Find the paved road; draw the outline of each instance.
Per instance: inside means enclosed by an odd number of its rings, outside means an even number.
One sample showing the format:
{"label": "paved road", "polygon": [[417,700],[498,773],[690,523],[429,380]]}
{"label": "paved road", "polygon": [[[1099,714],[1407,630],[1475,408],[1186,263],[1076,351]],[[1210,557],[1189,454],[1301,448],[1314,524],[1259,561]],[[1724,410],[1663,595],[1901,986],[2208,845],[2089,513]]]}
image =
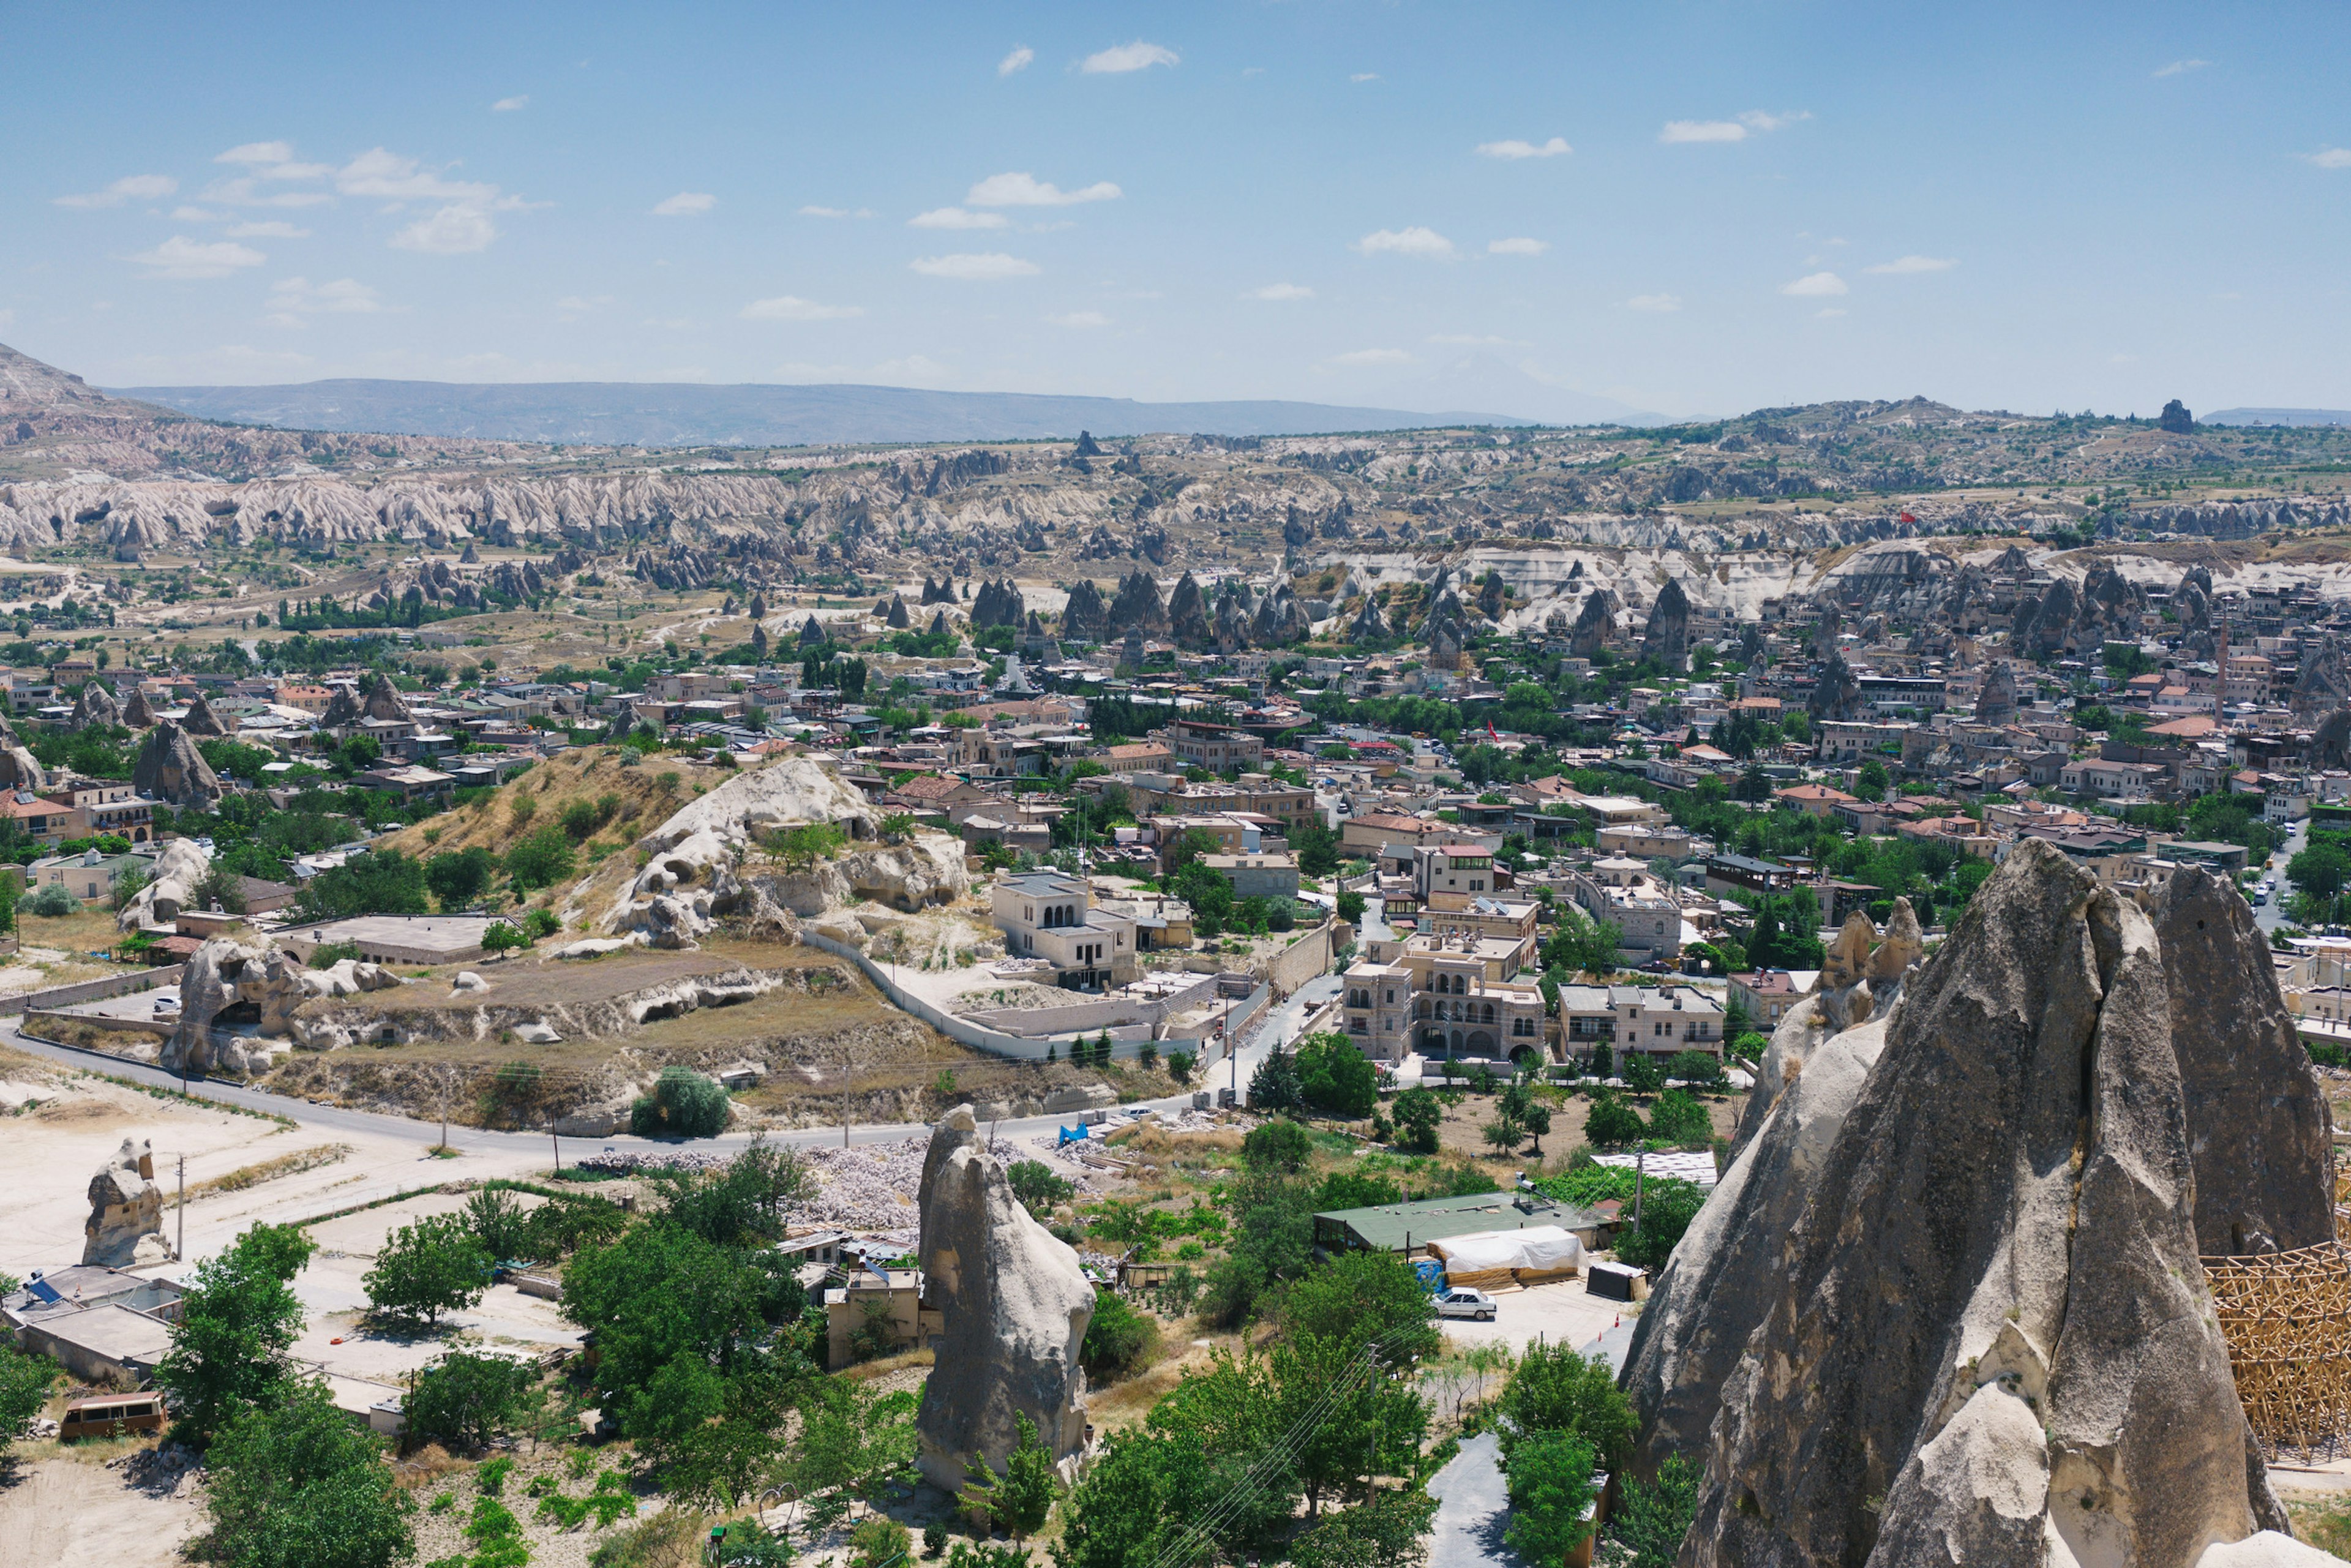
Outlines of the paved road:
{"label": "paved road", "polygon": [[1458,1455],[1431,1479],[1426,1490],[1439,1500],[1429,1540],[1427,1568],[1519,1568],[1520,1562],[1505,1543],[1503,1533],[1509,1512],[1506,1481],[1500,1468],[1498,1441],[1489,1430],[1464,1442]]}
{"label": "paved road", "polygon": [[[319,1104],[230,1084],[197,1080],[184,1086],[190,1095],[288,1117],[307,1127],[439,1142],[440,1123]],[[1244,1092],[1252,1073],[1274,1043],[1294,1040],[1309,1013],[1339,992],[1338,977],[1325,975],[1307,983],[1287,1001],[1271,1008],[1236,1055],[1237,1070],[1219,1062],[1206,1087],[1221,1087],[1236,1076]],[[0,1026],[0,1040],[17,1050],[149,1086],[181,1090],[181,1080],[159,1069],[107,1055],[25,1037],[16,1019]],[[465,1152],[506,1154],[553,1150],[547,1133],[501,1131],[450,1125],[449,1145]],[[846,1140],[852,1145],[896,1141],[928,1131],[928,1124],[859,1124],[849,1128]],[[672,1143],[618,1134],[603,1138],[564,1140],[571,1153],[588,1149],[645,1150],[677,1146]],[[772,1142],[806,1147],[842,1142],[842,1130],[836,1126],[770,1133]],[[1050,1132],[1067,1116],[1022,1118],[999,1124],[1002,1134],[1023,1136]],[[1189,1108],[1188,1093],[1138,1103],[1162,1113]],[[750,1134],[731,1134],[707,1143],[720,1148],[747,1144]]]}
{"label": "paved road", "polygon": [[2263,874],[2274,874],[2279,882],[2267,904],[2255,907],[2254,913],[2257,925],[2266,936],[2280,925],[2293,924],[2282,907],[2283,896],[2289,891],[2283,874],[2283,868],[2294,855],[2308,846],[2308,823],[2304,821],[2293,824],[2290,838],[2273,852],[2274,868]]}

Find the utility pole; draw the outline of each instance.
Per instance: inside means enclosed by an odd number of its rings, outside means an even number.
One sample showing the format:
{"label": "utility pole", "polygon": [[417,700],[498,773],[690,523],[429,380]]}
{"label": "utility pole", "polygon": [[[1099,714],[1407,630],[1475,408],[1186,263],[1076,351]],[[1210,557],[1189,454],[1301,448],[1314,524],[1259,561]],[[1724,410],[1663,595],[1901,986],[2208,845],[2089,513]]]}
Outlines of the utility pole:
{"label": "utility pole", "polygon": [[449,1097],[453,1069],[444,1068],[442,1074],[441,1134],[438,1148],[445,1151],[448,1147],[447,1130]]}
{"label": "utility pole", "polygon": [[177,1239],[174,1249],[174,1262],[184,1261],[185,1187],[184,1176],[185,1155],[183,1152],[177,1157],[178,1185],[177,1209]]}
{"label": "utility pole", "polygon": [[1646,1149],[1636,1151],[1636,1187],[1634,1228],[1637,1232],[1640,1228],[1645,1171]]}
{"label": "utility pole", "polygon": [[549,1130],[551,1142],[554,1149],[555,1172],[559,1176],[560,1170],[560,1158],[559,1137],[556,1130],[556,1124],[551,1121]]}

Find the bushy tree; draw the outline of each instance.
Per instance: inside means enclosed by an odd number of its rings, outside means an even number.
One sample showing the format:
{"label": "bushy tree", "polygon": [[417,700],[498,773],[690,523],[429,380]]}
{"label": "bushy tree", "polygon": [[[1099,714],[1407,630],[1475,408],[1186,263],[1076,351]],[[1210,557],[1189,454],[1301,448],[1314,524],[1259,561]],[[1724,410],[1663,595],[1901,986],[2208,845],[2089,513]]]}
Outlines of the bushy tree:
{"label": "bushy tree", "polygon": [[1290,1555],[1294,1568],[1421,1568],[1428,1554],[1426,1540],[1438,1502],[1419,1485],[1377,1490],[1356,1507],[1327,1513],[1293,1542]]}
{"label": "bushy tree", "polygon": [[1005,1473],[998,1477],[982,1460],[969,1460],[969,1480],[957,1499],[968,1513],[989,1521],[1019,1541],[1036,1533],[1045,1523],[1059,1491],[1052,1454],[1027,1414],[1016,1415],[1016,1443],[1008,1456]]}
{"label": "bushy tree", "polygon": [[1018,1160],[1007,1168],[1007,1177],[1014,1195],[1032,1214],[1042,1216],[1074,1195],[1074,1185],[1040,1160]]}
{"label": "bushy tree", "polygon": [[423,864],[426,884],[444,911],[466,907],[477,901],[487,889],[497,867],[496,858],[486,847],[476,846],[459,852],[445,852],[433,856]]}
{"label": "bushy tree", "polygon": [[[566,1319],[597,1332],[600,1354],[595,1381],[622,1429],[632,1436],[669,1429],[679,1420],[716,1416],[724,1400],[723,1376],[764,1333],[773,1289],[767,1274],[737,1254],[663,1218],[630,1228],[611,1242],[582,1247],[566,1268],[561,1310]],[[667,1402],[656,1384],[667,1372],[667,1388],[692,1396],[681,1405]]]}
{"label": "bushy tree", "polygon": [[26,1435],[40,1412],[58,1369],[56,1364],[44,1357],[24,1354],[8,1345],[0,1345],[0,1448]]}
{"label": "bushy tree", "polygon": [[1666,1073],[1653,1054],[1646,1051],[1628,1049],[1624,1055],[1620,1070],[1621,1076],[1628,1089],[1636,1095],[1653,1095],[1663,1090]]}
{"label": "bushy tree", "polygon": [[1306,1130],[1296,1123],[1276,1117],[1259,1125],[1245,1137],[1241,1152],[1243,1163],[1252,1171],[1289,1174],[1302,1170],[1311,1154],[1312,1143]]}
{"label": "bushy tree", "polygon": [[1585,1135],[1593,1145],[1604,1149],[1623,1147],[1639,1142],[1646,1136],[1647,1128],[1639,1113],[1613,1092],[1604,1090],[1595,1095],[1586,1124]]}
{"label": "bushy tree", "polygon": [[1653,1270],[1663,1268],[1707,1199],[1707,1191],[1690,1181],[1648,1175],[1641,1184],[1638,1223],[1619,1236],[1614,1251],[1622,1261]]}
{"label": "bushy tree", "polygon": [[1595,1458],[1593,1444],[1571,1430],[1542,1430],[1525,1435],[1510,1456],[1507,1469],[1508,1490],[1512,1507],[1504,1537],[1522,1563],[1544,1563],[1560,1562],[1593,1531],[1583,1516],[1596,1495],[1593,1481]]}
{"label": "bushy tree", "polygon": [[82,902],[59,882],[42,884],[21,906],[27,913],[46,918],[57,918],[80,913]]}
{"label": "bushy tree", "polygon": [[443,1312],[474,1306],[487,1292],[495,1260],[459,1215],[428,1216],[399,1228],[378,1254],[375,1267],[363,1277],[372,1311],[388,1316],[426,1322],[436,1322]]}
{"label": "bushy tree", "polygon": [[1432,1298],[1411,1264],[1398,1252],[1353,1251],[1333,1258],[1313,1269],[1285,1293],[1281,1310],[1282,1329],[1294,1340],[1310,1336],[1342,1342],[1354,1349],[1377,1340],[1382,1364],[1401,1372],[1435,1354],[1441,1346]]}
{"label": "bushy tree", "polygon": [[191,1554],[235,1568],[381,1568],[412,1554],[413,1538],[406,1516],[413,1502],[395,1487],[379,1439],[339,1411],[323,1385],[291,1380],[269,1406],[246,1409],[219,1432],[207,1455],[207,1500],[212,1528]]}
{"label": "bushy tree", "polygon": [[1677,1454],[1661,1462],[1654,1482],[1646,1483],[1626,1475],[1618,1501],[1604,1530],[1606,1542],[1617,1551],[1617,1568],[1673,1568],[1695,1515],[1702,1470]]}
{"label": "bushy tree", "polygon": [[724,1132],[731,1113],[731,1103],[724,1087],[712,1079],[680,1066],[665,1067],[652,1095],[637,1099],[632,1108],[631,1132],[639,1136],[716,1137]]}
{"label": "bushy tree", "polygon": [[1091,1378],[1105,1383],[1126,1374],[1150,1354],[1158,1338],[1156,1323],[1145,1314],[1135,1312],[1117,1292],[1098,1292],[1092,1315],[1081,1343],[1080,1361]]}
{"label": "bushy tree", "polygon": [[1393,1105],[1398,1146],[1412,1153],[1436,1154],[1439,1146],[1439,1129],[1443,1117],[1444,1105],[1433,1092],[1416,1086],[1399,1092]]}
{"label": "bushy tree", "polygon": [[299,899],[301,913],[308,919],[347,918],[367,914],[423,914],[430,912],[423,866],[397,851],[377,850],[350,857],[343,865],[324,871],[303,884]]}
{"label": "bushy tree", "polygon": [[175,1401],[174,1439],[199,1448],[241,1413],[277,1403],[293,1373],[289,1352],[306,1319],[306,1310],[289,1284],[315,1251],[315,1243],[295,1227],[251,1227],[225,1250],[199,1264],[154,1381]]}
{"label": "bushy tree", "polygon": [[1650,1135],[1687,1146],[1709,1145],[1714,1134],[1711,1116],[1706,1105],[1683,1089],[1666,1089],[1658,1097],[1650,1116]]}
{"label": "bushy tree", "polygon": [[508,852],[505,866],[518,888],[528,890],[550,884],[571,875],[576,862],[575,850],[569,836],[559,823],[548,823],[527,835]]}
{"label": "bushy tree", "polygon": [[408,1438],[417,1443],[435,1442],[455,1452],[484,1447],[492,1437],[526,1421],[538,1404],[537,1376],[530,1364],[506,1357],[459,1350],[442,1355],[420,1372],[403,1406]]}
{"label": "bushy tree", "polygon": [[1322,1114],[1343,1120],[1359,1120],[1371,1114],[1378,1104],[1377,1071],[1353,1040],[1343,1032],[1326,1031],[1308,1036],[1298,1044],[1296,1055],[1301,1093],[1306,1105]]}
{"label": "bushy tree", "polygon": [[1533,1434],[1558,1432],[1574,1435],[1589,1444],[1601,1468],[1616,1470],[1629,1457],[1639,1422],[1604,1357],[1584,1358],[1572,1348],[1540,1336],[1527,1346],[1501,1398],[1499,1407],[1506,1419],[1499,1433],[1507,1465]]}
{"label": "bushy tree", "polygon": [[1252,1075],[1248,1092],[1248,1103],[1251,1108],[1275,1114],[1290,1113],[1304,1104],[1303,1088],[1296,1057],[1278,1046],[1270,1052]]}

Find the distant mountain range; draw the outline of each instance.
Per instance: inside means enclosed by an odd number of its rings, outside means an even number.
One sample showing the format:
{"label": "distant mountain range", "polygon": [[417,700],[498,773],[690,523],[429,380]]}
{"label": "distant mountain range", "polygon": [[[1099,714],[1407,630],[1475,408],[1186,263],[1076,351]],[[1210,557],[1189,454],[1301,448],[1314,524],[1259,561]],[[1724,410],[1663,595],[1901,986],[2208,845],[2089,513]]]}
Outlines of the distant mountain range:
{"label": "distant mountain range", "polygon": [[2315,409],[2272,408],[2231,408],[2199,416],[2199,423],[2220,425],[2276,425],[2290,426],[2351,425],[2351,411]]}
{"label": "distant mountain range", "polygon": [[[747,446],[1073,438],[1082,430],[1102,437],[1172,433],[1251,436],[1411,429],[1468,424],[1524,426],[1536,420],[1475,412],[1428,413],[1279,401],[1241,401],[1159,403],[1096,397],[940,392],[887,386],[582,382],[476,384],[351,379],[273,386],[193,386],[112,389],[114,392],[208,419],[289,429],[656,447],[710,445]],[[1578,423],[1657,423],[1657,418],[1602,399],[1577,399],[1593,407]]]}

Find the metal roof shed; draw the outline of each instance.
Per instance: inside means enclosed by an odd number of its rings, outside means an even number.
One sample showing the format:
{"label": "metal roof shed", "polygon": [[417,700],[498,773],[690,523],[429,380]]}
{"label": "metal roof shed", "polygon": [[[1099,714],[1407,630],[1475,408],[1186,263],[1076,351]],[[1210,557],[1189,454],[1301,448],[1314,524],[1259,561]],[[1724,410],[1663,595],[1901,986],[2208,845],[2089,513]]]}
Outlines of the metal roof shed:
{"label": "metal roof shed", "polygon": [[1597,1248],[1599,1231],[1609,1223],[1604,1217],[1523,1191],[1467,1195],[1322,1213],[1313,1216],[1316,1248],[1326,1251],[1365,1250],[1398,1251],[1409,1255],[1425,1249],[1427,1242],[1450,1237],[1529,1227],[1553,1226],[1575,1233],[1586,1248]]}

